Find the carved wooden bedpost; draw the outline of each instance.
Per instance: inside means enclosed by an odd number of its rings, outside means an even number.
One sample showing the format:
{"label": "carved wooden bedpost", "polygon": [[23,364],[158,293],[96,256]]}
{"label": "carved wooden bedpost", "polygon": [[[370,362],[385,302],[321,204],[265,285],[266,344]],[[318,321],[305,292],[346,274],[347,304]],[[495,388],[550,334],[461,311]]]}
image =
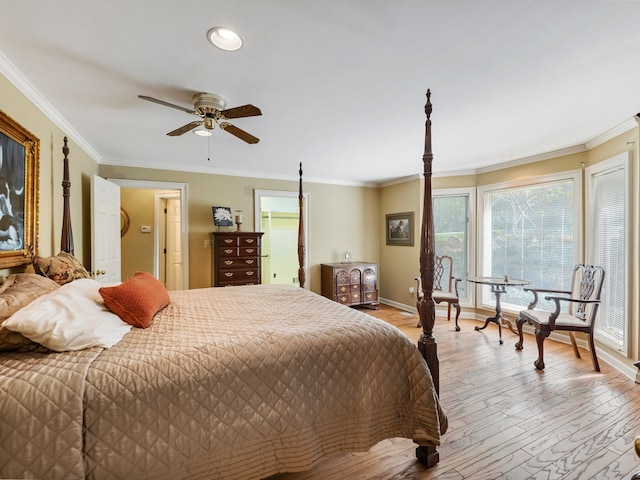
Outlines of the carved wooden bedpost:
{"label": "carved wooden bedpost", "polygon": [[302,174],[303,176],[302,164],[300,161],[299,176],[299,217],[298,240],[298,255],[299,265],[298,274],[299,284],[301,288],[304,288],[305,280],[305,249],[304,238],[303,193]]}
{"label": "carved wooden bedpost", "polygon": [[[425,106],[426,119],[425,132],[425,145],[423,157],[424,171],[424,197],[420,249],[420,273],[422,289],[422,295],[417,304],[420,321],[423,331],[418,341],[418,347],[424,358],[431,373],[436,391],[439,396],[439,363],[437,353],[437,344],[433,332],[435,320],[435,305],[432,298],[433,288],[435,251],[431,178],[432,174],[432,162],[433,158],[431,142],[431,123],[430,116],[433,109],[430,100],[431,91],[427,90],[427,102]],[[419,446],[416,450],[416,456],[422,463],[429,467],[439,463],[439,454],[434,446]]]}
{"label": "carved wooden bedpost", "polygon": [[423,292],[421,299],[416,303],[423,331],[418,342],[418,346],[431,372],[436,390],[439,395],[439,363],[437,353],[437,343],[433,335],[433,329],[435,321],[435,305],[432,298],[434,273],[434,259],[435,255],[433,213],[431,177],[433,156],[431,142],[431,122],[430,117],[432,110],[430,99],[431,91],[427,90],[427,102],[425,106],[426,120],[425,146],[423,158],[424,170],[424,200],[421,232],[420,255],[420,273]]}
{"label": "carved wooden bedpost", "polygon": [[63,216],[61,240],[61,250],[70,253],[72,256],[74,253],[74,246],[72,228],[70,213],[70,187],[71,185],[69,173],[69,161],[68,159],[69,149],[67,145],[68,138],[65,135],[64,140],[64,145],[62,150],[64,155],[63,176],[62,186],[63,188]]}

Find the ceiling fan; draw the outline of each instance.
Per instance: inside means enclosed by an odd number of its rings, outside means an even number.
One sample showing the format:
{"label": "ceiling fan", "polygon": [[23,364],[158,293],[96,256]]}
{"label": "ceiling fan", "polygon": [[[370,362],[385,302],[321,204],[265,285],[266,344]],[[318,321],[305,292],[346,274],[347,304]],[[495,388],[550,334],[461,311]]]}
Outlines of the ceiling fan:
{"label": "ceiling fan", "polygon": [[193,109],[184,107],[151,97],[138,94],[138,98],[180,110],[193,115],[200,117],[200,120],[193,121],[166,134],[170,136],[179,136],[200,126],[204,126],[205,130],[213,130],[216,124],[223,130],[233,135],[250,144],[254,144],[259,142],[258,138],[239,128],[227,122],[228,119],[258,116],[262,114],[259,108],[249,104],[232,108],[226,109],[226,100],[218,95],[206,93],[197,93],[192,96],[193,105]]}

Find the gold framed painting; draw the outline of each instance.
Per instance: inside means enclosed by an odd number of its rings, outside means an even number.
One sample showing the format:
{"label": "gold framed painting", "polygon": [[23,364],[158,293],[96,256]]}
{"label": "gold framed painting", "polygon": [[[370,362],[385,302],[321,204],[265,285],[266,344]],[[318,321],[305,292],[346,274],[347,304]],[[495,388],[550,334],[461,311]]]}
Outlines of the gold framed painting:
{"label": "gold framed painting", "polygon": [[31,263],[30,249],[37,254],[38,228],[38,196],[40,140],[6,114],[0,110],[0,269]]}
{"label": "gold framed painting", "polygon": [[404,213],[388,214],[386,216],[386,245],[410,246],[414,246],[414,212],[402,212]]}

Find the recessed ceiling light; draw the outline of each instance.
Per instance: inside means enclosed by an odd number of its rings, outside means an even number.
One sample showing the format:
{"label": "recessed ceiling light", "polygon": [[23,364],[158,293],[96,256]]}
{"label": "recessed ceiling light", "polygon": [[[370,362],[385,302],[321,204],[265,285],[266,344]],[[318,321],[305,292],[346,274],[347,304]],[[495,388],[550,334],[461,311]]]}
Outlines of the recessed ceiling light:
{"label": "recessed ceiling light", "polygon": [[233,30],[227,27],[213,27],[207,33],[207,39],[215,46],[226,51],[234,51],[240,49],[243,44],[241,37]]}

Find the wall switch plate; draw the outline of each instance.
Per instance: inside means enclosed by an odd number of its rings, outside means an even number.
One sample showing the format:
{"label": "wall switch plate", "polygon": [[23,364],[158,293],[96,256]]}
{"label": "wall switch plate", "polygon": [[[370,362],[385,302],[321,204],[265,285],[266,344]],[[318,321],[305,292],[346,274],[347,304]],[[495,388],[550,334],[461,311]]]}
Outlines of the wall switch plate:
{"label": "wall switch plate", "polygon": [[151,233],[151,226],[141,226],[140,229],[141,233]]}
{"label": "wall switch plate", "polygon": [[212,246],[211,240],[209,239],[205,239],[204,242],[204,248],[211,248]]}

